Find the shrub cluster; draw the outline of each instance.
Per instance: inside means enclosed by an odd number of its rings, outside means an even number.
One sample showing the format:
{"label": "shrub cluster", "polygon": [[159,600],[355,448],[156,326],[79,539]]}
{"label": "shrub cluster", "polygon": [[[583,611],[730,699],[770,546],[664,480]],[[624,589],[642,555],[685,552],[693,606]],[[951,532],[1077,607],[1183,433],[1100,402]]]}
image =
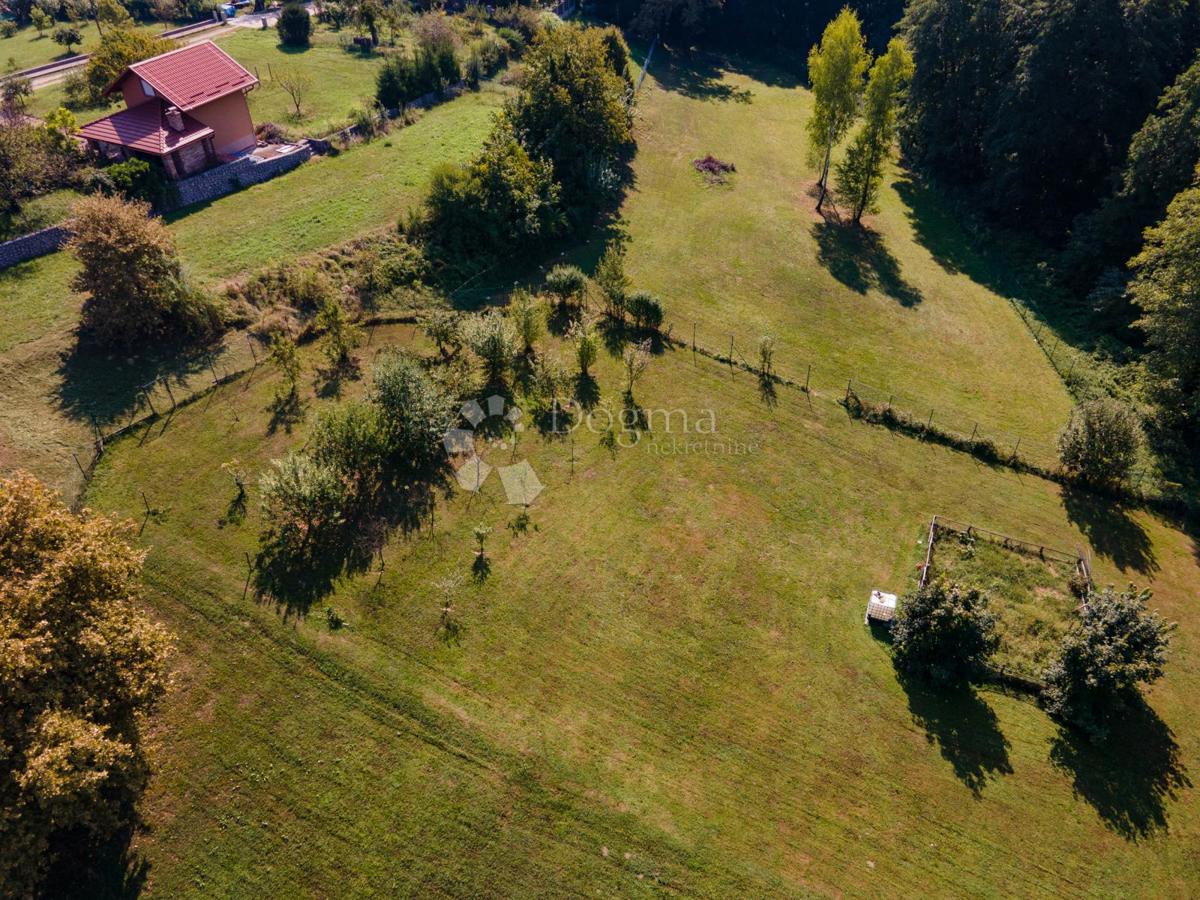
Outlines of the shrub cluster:
{"label": "shrub cluster", "polygon": [[288,47],[306,47],[310,44],[311,26],[311,18],[308,12],[299,2],[288,2],[283,8],[277,20],[277,28],[281,44]]}
{"label": "shrub cluster", "polygon": [[442,46],[436,49],[420,49],[413,55],[398,53],[388,56],[378,73],[376,84],[376,99],[385,110],[404,109],[408,104],[430,93],[441,95],[451,86],[462,79],[461,66],[452,48]]}

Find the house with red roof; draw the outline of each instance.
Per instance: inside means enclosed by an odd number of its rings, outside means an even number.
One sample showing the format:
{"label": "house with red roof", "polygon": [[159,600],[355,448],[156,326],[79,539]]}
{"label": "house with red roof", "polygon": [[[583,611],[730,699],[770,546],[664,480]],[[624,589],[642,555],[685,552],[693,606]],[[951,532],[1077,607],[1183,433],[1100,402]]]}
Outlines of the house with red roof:
{"label": "house with red roof", "polygon": [[158,161],[171,179],[183,178],[254,148],[257,142],[245,95],[258,84],[258,79],[212,42],[206,40],[129,65],[105,92],[110,95],[120,92],[127,108],[83,126],[78,133],[95,153],[111,161],[138,158]]}

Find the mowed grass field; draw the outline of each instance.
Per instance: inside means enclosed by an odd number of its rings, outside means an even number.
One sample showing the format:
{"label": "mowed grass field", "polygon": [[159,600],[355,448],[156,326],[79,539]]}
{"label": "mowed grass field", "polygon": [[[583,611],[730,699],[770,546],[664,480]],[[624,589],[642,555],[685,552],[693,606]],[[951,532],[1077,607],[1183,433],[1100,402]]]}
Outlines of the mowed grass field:
{"label": "mowed grass field", "polygon": [[[1009,302],[965,273],[987,269],[987,261],[973,256],[934,196],[897,169],[886,180],[879,214],[868,218],[869,231],[861,235],[816,216],[811,192],[817,173],[806,161],[811,96],[786,72],[713,56],[683,57],[658,54],[639,96],[639,153],[634,165],[637,180],[625,211],[630,273],[637,285],[662,295],[678,336],[689,341],[695,324],[701,341],[724,354],[735,336],[737,351],[754,361],[760,336],[771,333],[777,340],[777,364],[784,373],[803,382],[810,364],[815,384],[843,389],[852,375],[882,390],[906,394],[927,405],[911,411],[922,418],[932,406],[958,422],[979,419],[989,432],[1012,432],[1047,445],[1068,419],[1069,396]],[[708,184],[691,163],[708,153],[738,168],[724,185]]]}
{"label": "mowed grass field", "polygon": [[[1195,604],[1200,568],[1196,539],[1150,514],[1064,494],[1058,486],[849,419],[836,403],[842,386],[821,382],[811,399],[783,387],[770,405],[754,378],[677,349],[656,356],[636,392],[642,406],[716,420],[716,434],[681,433],[681,415],[611,456],[586,427],[570,442],[524,434],[515,446],[486,450],[493,465],[527,457],[546,486],[521,534],[494,474],[479,497],[451,494],[430,531],[388,543],[381,570],[349,578],[303,618],[243,595],[260,522],[253,489],[244,520],[228,521],[235,488],[220,466],[234,457],[254,476],[305,438],[322,405],[306,379],[306,420],[291,434],[268,427],[276,376],[263,370],[108,448],[85,500],[143,523],[150,605],[180,636],[177,685],[154,725],[147,831],[135,843],[152,893],[638,895],[1190,896],[1200,876],[1200,813],[1194,787],[1200,744],[1190,711],[1200,681]],[[645,225],[649,212],[713,189],[671,180],[693,153],[655,140],[655,128],[714,142],[733,133],[746,108],[737,90],[780,95],[758,141],[803,124],[804,92],[735,74],[710,78],[705,98],[654,87],[643,102],[637,189],[625,208],[634,280],[661,292],[674,322],[693,312],[702,335],[727,323],[828,349],[832,366],[844,346],[904,349],[903,369],[931,394],[1051,431],[1026,396],[1050,419],[1068,408],[1061,386],[1039,361],[1005,300],[924,256],[898,197],[880,218],[907,279],[924,281],[921,303],[892,318],[883,293],[850,291],[825,269],[796,212],[779,215],[796,229],[790,260],[773,269],[754,248],[778,237],[752,215],[771,191],[743,190],[754,167],[722,197],[729,228],[714,236],[681,215],[670,238]],[[1099,580],[1152,585],[1155,607],[1178,623],[1167,677],[1147,693],[1153,713],[1118,749],[1098,753],[1058,728],[1031,701],[985,689],[944,696],[898,684],[883,640],[861,624],[870,589],[903,589],[926,549],[916,539],[934,512],[1056,546],[1091,546]],[[745,257],[741,278],[711,269],[722,286],[706,304],[665,279],[701,286],[695,271]],[[444,579],[454,579],[461,640],[447,645],[436,636]],[[364,357],[389,344],[429,352],[408,328],[378,329]],[[603,407],[619,405],[620,364],[606,356],[598,369]],[[474,525],[490,525],[488,578],[472,581]],[[1019,379],[1022,393],[988,395],[993,379]],[[773,164],[789,166],[795,147],[780,139]],[[322,607],[335,607],[348,624],[331,632]],[[812,294],[775,284],[793,277],[815,286]],[[654,241],[677,260],[655,261]]]}
{"label": "mowed grass field", "polygon": [[[254,475],[304,438],[322,404],[307,388],[307,420],[291,435],[267,432],[275,375],[262,371],[109,448],[87,498],[90,506],[143,520],[151,608],[180,634],[179,682],[154,726],[154,779],[145,806],[149,829],[138,841],[153,894],[265,892],[320,896],[332,893],[513,894],[855,895],[1188,896],[1200,874],[1195,788],[1200,740],[1188,713],[1198,685],[1195,541],[1144,512],[1082,517],[1065,506],[1058,487],[850,420],[831,397],[786,391],[768,407],[752,377],[677,350],[656,357],[636,394],[643,407],[714,415],[715,435],[682,434],[680,417],[611,457],[585,427],[572,444],[525,434],[514,448],[485,450],[493,465],[527,457],[546,488],[530,511],[533,527],[519,535],[494,473],[478,498],[456,493],[439,509],[434,529],[387,545],[384,569],[345,580],[329,600],[348,624],[330,632],[321,603],[302,619],[242,596],[260,522],[253,489],[244,521],[227,522],[235,490],[220,465],[235,456]],[[1156,607],[1180,623],[1167,676],[1148,696],[1161,721],[1114,755],[1095,753],[1058,730],[1034,703],[988,690],[948,696],[900,687],[884,643],[861,623],[869,590],[902,586],[925,552],[912,538],[935,510],[1071,547],[1097,529],[1139,536],[1141,560],[1096,555],[1101,579],[1153,583]],[[435,637],[445,578],[461,578],[454,605],[464,635],[451,645]],[[485,582],[471,581],[475,524],[492,525]],[[603,406],[619,404],[620,366],[607,356],[598,370]],[[378,330],[369,349],[413,344],[408,330]]]}
{"label": "mowed grass field", "polygon": [[[18,70],[30,68],[73,55],[92,52],[99,43],[100,36],[94,19],[74,23],[83,39],[82,44],[74,46],[70,54],[66,53],[65,48],[52,40],[53,29],[65,24],[58,21],[41,36],[32,25],[21,27],[13,36],[0,38],[0,66],[7,70],[11,64]],[[156,23],[150,24],[142,23],[134,26],[137,30],[150,34],[157,34],[175,25]]]}

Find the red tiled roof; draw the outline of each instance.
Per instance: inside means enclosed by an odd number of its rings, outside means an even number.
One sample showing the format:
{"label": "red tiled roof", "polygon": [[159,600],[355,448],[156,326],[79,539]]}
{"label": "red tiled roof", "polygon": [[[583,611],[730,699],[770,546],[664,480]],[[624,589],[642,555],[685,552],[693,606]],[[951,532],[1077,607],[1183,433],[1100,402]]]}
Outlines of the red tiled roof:
{"label": "red tiled roof", "polygon": [[165,119],[165,106],[161,100],[153,99],[90,123],[80,128],[78,134],[85,138],[123,146],[158,156],[165,155],[183,146],[213,134],[213,129],[186,114],[182,114],[184,128],[181,132],[170,128]]}
{"label": "red tiled roof", "polygon": [[198,107],[230,93],[240,92],[257,84],[259,80],[211,41],[204,41],[165,53],[130,65],[126,71],[109,89],[110,94],[129,73],[133,73],[149,84],[161,98],[185,111]]}

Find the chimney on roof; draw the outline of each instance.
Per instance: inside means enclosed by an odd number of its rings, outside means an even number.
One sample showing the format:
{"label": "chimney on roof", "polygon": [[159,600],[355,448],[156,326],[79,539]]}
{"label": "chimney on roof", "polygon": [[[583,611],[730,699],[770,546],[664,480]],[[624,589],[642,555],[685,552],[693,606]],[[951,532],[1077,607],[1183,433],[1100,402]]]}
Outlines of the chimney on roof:
{"label": "chimney on roof", "polygon": [[184,131],[184,125],[181,111],[176,106],[168,106],[165,111],[165,117],[168,127],[175,131]]}

